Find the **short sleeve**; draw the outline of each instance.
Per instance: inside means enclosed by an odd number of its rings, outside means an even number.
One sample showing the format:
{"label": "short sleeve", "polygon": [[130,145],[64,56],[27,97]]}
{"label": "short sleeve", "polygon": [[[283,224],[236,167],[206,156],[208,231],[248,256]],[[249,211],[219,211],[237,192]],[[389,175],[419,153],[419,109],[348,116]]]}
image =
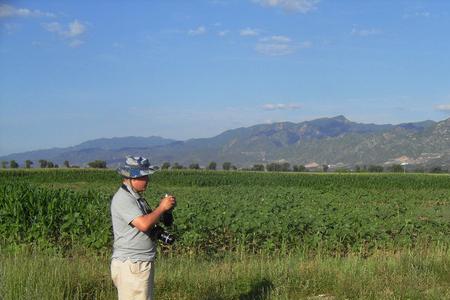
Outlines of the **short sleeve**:
{"label": "short sleeve", "polygon": [[135,199],[125,194],[118,192],[113,198],[111,204],[111,211],[113,216],[117,216],[123,220],[128,224],[129,224],[136,218],[143,215],[142,211],[139,208],[137,204]]}

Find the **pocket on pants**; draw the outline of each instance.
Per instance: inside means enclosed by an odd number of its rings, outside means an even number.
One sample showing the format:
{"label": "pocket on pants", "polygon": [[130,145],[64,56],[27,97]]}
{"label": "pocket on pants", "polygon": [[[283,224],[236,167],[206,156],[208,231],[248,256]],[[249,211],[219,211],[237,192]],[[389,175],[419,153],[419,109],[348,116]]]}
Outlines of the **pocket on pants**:
{"label": "pocket on pants", "polygon": [[141,262],[143,261],[140,261],[136,262],[129,262],[129,264],[130,272],[133,274],[141,274],[150,272],[151,268],[151,262],[147,261]]}

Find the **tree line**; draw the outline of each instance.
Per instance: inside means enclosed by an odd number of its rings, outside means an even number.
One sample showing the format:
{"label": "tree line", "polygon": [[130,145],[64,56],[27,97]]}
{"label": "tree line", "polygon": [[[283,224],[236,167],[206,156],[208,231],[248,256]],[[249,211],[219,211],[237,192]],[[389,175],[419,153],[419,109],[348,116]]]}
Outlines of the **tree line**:
{"label": "tree line", "polygon": [[[59,165],[49,160],[46,160],[42,159],[37,161],[39,169],[40,168],[59,168]],[[19,163],[15,160],[11,160],[9,161],[2,161],[1,163],[1,167],[5,169],[6,168],[8,168],[15,169],[20,167]],[[107,168],[107,164],[106,161],[102,160],[94,160],[96,161],[89,162],[87,165],[91,168]],[[69,161],[65,160],[62,165],[66,168],[80,168],[80,166],[75,165],[71,165]],[[34,164],[34,162],[30,160],[26,160],[23,165],[24,168],[31,168]]]}
{"label": "tree line", "polygon": [[[225,162],[221,164],[222,170],[228,171],[237,170],[266,172],[310,172],[308,171],[321,172],[361,172],[378,173],[385,172],[404,173],[409,172],[422,173],[426,172],[433,173],[448,173],[449,169],[443,166],[423,167],[417,167],[413,169],[406,169],[406,167],[399,164],[395,164],[385,167],[381,165],[356,165],[351,168],[347,167],[330,168],[330,165],[325,164],[309,170],[305,165],[292,165],[287,162],[275,162],[267,164],[255,164],[250,167],[244,168],[239,168],[230,162]],[[208,165],[203,167],[198,163],[191,163],[187,167],[175,161],[172,165],[170,162],[165,162],[159,167],[163,170],[177,170],[181,169],[202,170],[218,170],[218,164],[212,160]],[[37,161],[39,168],[59,168],[59,165],[48,160],[41,159]],[[103,169],[107,168],[107,162],[103,160],[96,160],[86,164],[91,168],[98,168]],[[17,160],[1,161],[1,167],[14,169],[20,167]],[[63,168],[80,168],[76,165],[72,165],[66,159],[63,163]],[[24,168],[32,168],[34,162],[30,160],[26,160],[23,165]]]}
{"label": "tree line", "polygon": [[[340,173],[349,172],[360,172],[379,173],[383,172],[404,173],[408,172],[421,173],[427,172],[432,173],[447,173],[450,171],[448,168],[440,166],[435,166],[426,168],[424,167],[417,167],[413,169],[407,169],[406,167],[399,164],[395,164],[387,166],[377,165],[358,165],[351,167],[341,167],[333,168],[329,165],[325,164],[315,168],[308,168],[304,165],[292,165],[287,162],[275,162],[267,164],[255,164],[247,168],[238,168],[230,162],[224,162],[222,165],[222,170],[228,171],[233,170],[255,171],[264,172],[264,171],[271,172],[336,172]],[[164,162],[160,169],[167,170],[171,169],[175,170],[179,169],[206,170],[217,170],[217,163],[213,161],[203,168],[197,163],[193,163],[187,166],[184,166],[177,162],[172,164],[169,162]]]}

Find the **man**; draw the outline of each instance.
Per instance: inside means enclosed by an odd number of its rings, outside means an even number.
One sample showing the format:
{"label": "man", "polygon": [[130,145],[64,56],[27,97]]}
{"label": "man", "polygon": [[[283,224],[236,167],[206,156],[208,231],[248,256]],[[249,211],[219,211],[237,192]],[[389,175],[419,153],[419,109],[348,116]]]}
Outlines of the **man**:
{"label": "man", "polygon": [[168,195],[162,199],[158,207],[152,211],[145,200],[141,195],[147,188],[149,176],[156,171],[145,157],[127,157],[125,164],[116,170],[123,176],[123,184],[112,198],[111,205],[111,211],[114,239],[111,267],[111,277],[118,290],[119,300],[143,299],[148,300],[153,299],[154,271],[154,263],[156,252],[156,239],[151,233],[152,229],[166,213],[172,210],[176,204],[175,197]]}

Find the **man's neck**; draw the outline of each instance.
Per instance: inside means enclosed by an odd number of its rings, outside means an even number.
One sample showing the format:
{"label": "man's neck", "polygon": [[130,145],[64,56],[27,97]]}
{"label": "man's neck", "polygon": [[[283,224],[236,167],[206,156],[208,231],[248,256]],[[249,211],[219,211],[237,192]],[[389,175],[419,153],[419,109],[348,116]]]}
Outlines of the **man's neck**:
{"label": "man's neck", "polygon": [[133,187],[130,181],[123,181],[123,184],[127,186],[128,190],[133,194],[136,194],[134,195],[140,197],[142,196],[140,192],[136,191]]}

